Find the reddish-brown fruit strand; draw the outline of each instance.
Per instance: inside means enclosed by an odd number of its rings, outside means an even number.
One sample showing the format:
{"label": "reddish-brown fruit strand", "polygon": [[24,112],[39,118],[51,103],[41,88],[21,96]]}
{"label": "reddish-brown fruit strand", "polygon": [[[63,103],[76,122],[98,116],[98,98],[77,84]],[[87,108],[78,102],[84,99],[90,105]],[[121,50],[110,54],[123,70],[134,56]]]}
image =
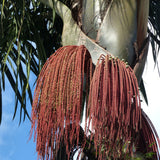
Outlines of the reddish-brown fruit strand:
{"label": "reddish-brown fruit strand", "polygon": [[[92,127],[92,135],[90,136],[90,140],[94,140],[95,149],[98,154],[98,159],[101,160],[107,157],[115,156],[114,158],[119,155],[119,159],[123,156],[121,150],[122,152],[122,146],[126,144],[127,150],[131,155],[133,151],[133,144],[136,138],[136,134],[138,133],[138,129],[140,129],[140,117],[141,109],[139,99],[138,84],[132,69],[123,62],[116,58],[107,55],[107,57],[101,56],[96,66],[93,76],[90,88],[88,105],[87,110],[89,118],[89,123]],[[115,153],[113,150],[114,147]]]}
{"label": "reddish-brown fruit strand", "polygon": [[147,115],[146,115],[144,111],[142,111],[142,129],[140,130],[139,139],[139,146],[138,150],[142,152],[142,154],[145,150],[146,153],[152,153],[153,155],[152,154],[152,159],[159,159],[160,157],[160,141],[157,133],[151,121]]}
{"label": "reddish-brown fruit strand", "polygon": [[[90,83],[92,66],[91,56],[87,50],[84,46],[66,46],[57,50],[47,61],[44,65],[40,74],[38,78],[36,88],[34,94],[34,99],[32,109],[32,123],[31,134],[34,129],[34,136],[37,142],[36,149],[38,153],[38,157],[41,159],[55,159],[58,152],[59,148],[62,143],[66,146],[66,152],[68,155],[68,157],[73,146],[79,143],[80,121],[80,115],[82,107],[83,86],[84,74],[85,72],[86,76],[87,82]],[[85,66],[89,66],[89,68],[85,68]],[[85,86],[89,87],[89,83]],[[89,90],[87,87],[85,90]]]}

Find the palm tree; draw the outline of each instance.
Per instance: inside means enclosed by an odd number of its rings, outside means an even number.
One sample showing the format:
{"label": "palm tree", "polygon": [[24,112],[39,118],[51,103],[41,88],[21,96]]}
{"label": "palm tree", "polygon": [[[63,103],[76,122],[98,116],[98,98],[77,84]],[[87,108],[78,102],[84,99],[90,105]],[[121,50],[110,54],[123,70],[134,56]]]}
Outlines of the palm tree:
{"label": "palm tree", "polygon": [[[4,74],[8,78],[16,95],[15,117],[18,101],[21,103],[21,110],[24,109],[24,115],[28,115],[25,105],[26,103],[26,92],[27,90],[32,103],[32,97],[29,85],[29,74],[31,69],[37,76],[42,67],[42,70],[38,79],[34,97],[32,115],[32,129],[37,126],[35,133],[37,134],[37,150],[40,158],[54,158],[61,159],[67,156],[61,154],[61,150],[66,151],[67,155],[71,157],[77,149],[82,148],[84,157],[103,159],[108,157],[114,159],[122,158],[127,159],[128,154],[133,157],[134,148],[142,153],[153,152],[154,159],[159,158],[158,146],[156,132],[149,119],[140,108],[140,102],[138,90],[139,85],[147,102],[143,82],[142,75],[148,50],[148,43],[150,38],[153,48],[153,54],[156,63],[156,52],[155,45],[159,45],[159,40],[158,7],[160,4],[155,0],[138,1],[131,0],[125,1],[121,0],[117,1],[113,0],[103,1],[104,0],[63,1],[41,0],[42,3],[47,4],[50,8],[44,6],[38,2],[34,2],[30,3],[23,0],[20,6],[17,0],[13,3],[9,1],[1,3],[1,42],[0,47],[1,53],[1,70],[2,76],[1,80],[4,88]],[[92,127],[91,132],[86,125],[84,130],[79,126],[84,107],[85,100],[87,104],[86,115]],[[64,47],[59,49],[47,60],[54,45],[54,50],[60,47],[60,38],[62,26],[60,19],[63,21],[62,44]],[[22,62],[26,64],[27,77],[23,71]],[[22,95],[18,89],[18,80],[22,89]],[[152,27],[147,29],[148,17]],[[15,80],[11,73],[11,69],[14,74]],[[8,29],[2,27],[8,25]],[[14,23],[10,25],[9,20]],[[37,26],[42,23],[42,27]],[[147,38],[147,30],[149,34]],[[32,43],[36,44],[37,48]],[[146,141],[150,142],[147,145]],[[39,16],[41,21],[39,23]],[[53,41],[52,45],[49,44]],[[127,94],[131,92],[129,96]],[[57,38],[54,42],[55,37]]]}

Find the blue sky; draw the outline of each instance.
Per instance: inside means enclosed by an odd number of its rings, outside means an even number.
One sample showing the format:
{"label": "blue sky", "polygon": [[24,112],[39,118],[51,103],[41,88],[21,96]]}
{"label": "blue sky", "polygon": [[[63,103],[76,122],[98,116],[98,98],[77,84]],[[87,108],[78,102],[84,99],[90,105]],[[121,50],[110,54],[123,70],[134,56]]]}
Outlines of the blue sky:
{"label": "blue sky", "polygon": [[[6,79],[6,89],[4,93],[3,94],[3,108],[2,123],[0,127],[0,160],[37,160],[36,148],[36,144],[33,141],[33,137],[29,142],[30,129],[31,125],[30,121],[26,118],[25,122],[22,122],[19,126],[19,111],[18,109],[17,114],[15,120],[12,120],[13,115],[14,111],[14,105],[15,103],[14,98],[14,93],[11,88],[11,87]],[[29,113],[31,113],[31,106],[29,103],[27,106]],[[34,82],[35,79],[32,75],[30,81]]]}
{"label": "blue sky", "polygon": [[[27,120],[19,126],[19,113],[17,110],[17,115],[14,121],[12,121],[12,118],[14,110],[14,95],[12,90],[8,82],[6,80],[6,89],[4,93],[3,94],[3,116],[2,123],[0,127],[0,160],[37,160],[36,148],[36,144],[33,142],[33,138],[29,141],[28,142],[29,137],[31,124],[29,120],[25,119]],[[157,68],[154,69],[153,61],[151,53],[150,53],[148,57],[147,64],[143,75],[144,81],[146,88],[149,101],[149,106],[147,106],[143,101],[142,106],[142,107],[147,114],[148,114],[156,128],[157,131],[160,137],[160,98],[159,94],[160,90],[160,78],[158,74]],[[29,103],[27,106],[29,113],[31,113],[31,106]],[[32,75],[30,80],[33,84],[35,79]],[[160,63],[160,59],[159,57],[159,61]]]}

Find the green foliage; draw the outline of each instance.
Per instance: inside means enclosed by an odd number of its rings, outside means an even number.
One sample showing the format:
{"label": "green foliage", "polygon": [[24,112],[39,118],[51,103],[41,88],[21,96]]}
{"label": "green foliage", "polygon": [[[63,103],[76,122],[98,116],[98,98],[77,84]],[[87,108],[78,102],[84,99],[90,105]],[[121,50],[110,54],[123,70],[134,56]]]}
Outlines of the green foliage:
{"label": "green foliage", "polygon": [[[1,0],[0,3],[0,84],[3,84],[1,90],[5,90],[5,81],[7,77],[15,93],[15,109],[14,113],[13,118],[14,119],[17,112],[17,107],[20,102],[20,123],[22,116],[22,111],[24,111],[23,121],[26,115],[29,119],[29,115],[26,106],[26,99],[28,94],[30,102],[32,104],[32,98],[31,89],[29,83],[30,72],[33,72],[37,77],[46,60],[60,45],[61,37],[62,23],[59,17],[55,16],[55,25],[53,25],[52,13],[52,9],[50,9],[45,6],[38,1],[32,0]],[[0,121],[1,123],[2,107],[2,102],[0,108]],[[2,94],[1,97],[2,100]]]}
{"label": "green foliage", "polygon": [[152,49],[153,57],[156,64],[157,62],[157,58],[160,45],[160,39],[159,41],[160,33],[160,25],[159,21],[160,17],[160,1],[154,0],[150,0],[149,16],[148,18],[149,20],[149,25],[150,23],[148,30],[149,35],[150,33],[151,41]]}

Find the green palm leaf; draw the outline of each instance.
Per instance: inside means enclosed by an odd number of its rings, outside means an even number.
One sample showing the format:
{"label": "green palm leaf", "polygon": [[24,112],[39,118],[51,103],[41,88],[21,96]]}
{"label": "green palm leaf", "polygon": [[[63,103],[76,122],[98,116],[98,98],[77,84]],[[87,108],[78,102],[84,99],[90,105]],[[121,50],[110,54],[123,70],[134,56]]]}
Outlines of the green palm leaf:
{"label": "green palm leaf", "polygon": [[[22,0],[24,1],[17,0],[11,1],[13,0],[4,1],[0,1],[0,70],[1,84],[0,91],[5,90],[5,78],[6,76],[12,88],[15,93],[15,110],[13,116],[13,120],[17,113],[17,108],[20,107],[20,123],[23,116],[24,120],[26,116],[29,117],[29,115],[26,106],[26,98],[29,97],[30,104],[32,102],[32,94],[31,87],[29,82],[30,76],[30,71],[37,76],[39,73],[43,65],[52,52],[60,46],[60,36],[62,23],[59,18],[55,15],[55,27],[53,27],[52,10],[48,8],[39,2],[32,0]],[[2,115],[2,105],[0,105],[0,115]],[[24,117],[22,113],[23,113],[24,111]]]}
{"label": "green palm leaf", "polygon": [[159,40],[160,34],[160,22],[159,24],[160,20],[160,1],[154,0],[150,0],[150,4],[149,15],[148,20],[149,18],[149,24],[148,33],[149,33],[151,38],[151,42],[152,48],[153,58],[155,62],[156,64],[157,62],[157,56],[159,51],[160,43],[160,38]]}

